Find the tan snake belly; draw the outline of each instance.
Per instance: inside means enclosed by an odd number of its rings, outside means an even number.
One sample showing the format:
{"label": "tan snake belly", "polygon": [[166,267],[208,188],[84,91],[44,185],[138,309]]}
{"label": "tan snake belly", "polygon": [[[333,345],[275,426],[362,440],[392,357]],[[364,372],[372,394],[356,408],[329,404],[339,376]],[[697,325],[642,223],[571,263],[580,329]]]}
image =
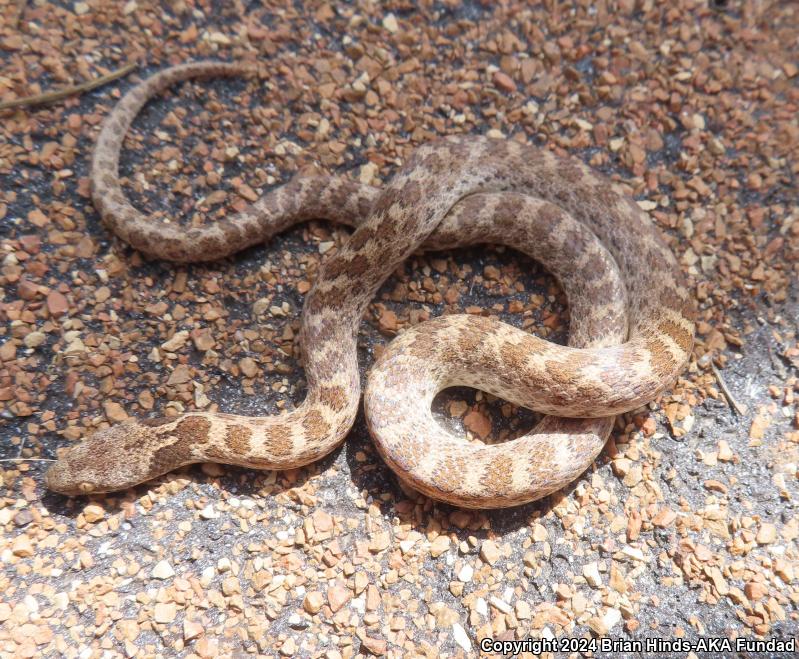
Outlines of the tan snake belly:
{"label": "tan snake belly", "polygon": [[[567,294],[572,313],[569,346],[555,345],[492,318],[456,315],[434,319],[404,332],[388,346],[369,376],[364,401],[367,423],[381,455],[400,478],[429,496],[461,506],[486,508],[514,505],[540,498],[568,484],[590,465],[603,446],[615,414],[639,407],[669,387],[688,361],[693,342],[693,304],[673,256],[639,206],[579,162],[516,142],[464,136],[444,139],[419,147],[382,190],[327,176],[299,176],[266,194],[242,213],[207,227],[184,229],[175,224],[152,221],[131,206],[119,186],[118,167],[123,138],[140,108],[156,93],[177,81],[197,76],[242,74],[248,70],[241,65],[201,61],[164,70],[128,91],[104,122],[94,151],[91,174],[92,198],[107,227],[135,248],[157,257],[180,262],[216,260],[259,242],[300,221],[318,217],[357,227],[342,249],[325,260],[304,305],[301,335],[309,394],[298,408],[270,418],[194,412],[175,417],[130,421],[97,432],[66,452],[45,476],[49,488],[69,495],[124,489],[189,463],[213,461],[266,469],[283,469],[309,464],[341,444],[354,422],[361,395],[355,345],[359,320],[381,283],[416,249],[441,249],[482,242],[505,243],[540,260],[558,276]],[[525,437],[493,446],[469,444],[448,434],[432,417],[430,403],[437,392],[451,385],[473,386],[549,415]]]}

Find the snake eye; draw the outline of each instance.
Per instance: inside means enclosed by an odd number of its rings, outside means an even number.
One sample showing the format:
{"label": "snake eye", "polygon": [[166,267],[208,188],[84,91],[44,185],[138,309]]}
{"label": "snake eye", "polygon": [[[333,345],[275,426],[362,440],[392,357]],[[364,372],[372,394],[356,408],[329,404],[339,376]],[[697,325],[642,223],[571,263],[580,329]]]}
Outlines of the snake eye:
{"label": "snake eye", "polygon": [[78,487],[79,491],[83,494],[87,494],[90,493],[94,490],[94,486],[91,484],[87,482],[81,482]]}

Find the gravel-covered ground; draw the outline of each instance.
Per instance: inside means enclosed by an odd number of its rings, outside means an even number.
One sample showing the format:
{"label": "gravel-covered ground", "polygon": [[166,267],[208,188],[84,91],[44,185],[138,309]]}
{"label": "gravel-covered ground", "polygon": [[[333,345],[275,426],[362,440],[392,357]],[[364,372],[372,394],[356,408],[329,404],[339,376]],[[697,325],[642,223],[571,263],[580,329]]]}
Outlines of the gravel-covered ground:
{"label": "gravel-covered ground", "polygon": [[[95,90],[43,107],[0,110],[0,527],[0,655],[21,657],[192,656],[475,656],[481,639],[559,639],[583,655],[604,637],[596,656],[657,656],[623,641],[661,639],[675,651],[658,656],[798,656],[736,645],[736,638],[796,640],[799,630],[798,466],[799,462],[799,213],[797,201],[799,5],[793,2],[608,0],[542,3],[457,1],[321,3],[52,1],[0,4],[0,103],[78,84],[136,61],[137,71]],[[137,207],[199,225],[238,209],[306,165],[380,185],[417,145],[438,135],[488,132],[577,156],[626,186],[657,223],[681,261],[700,306],[695,359],[670,392],[645,408],[622,417],[597,463],[568,489],[533,505],[486,513],[460,511],[403,490],[373,449],[361,416],[342,448],[307,468],[275,474],[213,465],[193,466],[122,494],[71,499],[44,490],[45,461],[92,430],[128,418],[202,409],[252,414],[273,413],[302,401],[304,386],[297,336],[300,309],[322,258],[346,239],[345,229],[311,222],[222,263],[186,267],[148,260],[107,234],[88,198],[87,166],[98,126],[117,98],[139,77],[177,62],[205,58],[258,61],[260,77],[182,84],[150,103],[136,120],[122,159],[126,190]],[[362,323],[360,346],[364,374],[383,345],[402,329],[436,315],[462,311],[492,314],[563,343],[568,325],[567,303],[555,281],[534,262],[507,250],[484,247],[414,257],[385,284]],[[531,427],[536,415],[470,390],[452,390],[435,405],[442,422],[474,440],[503,441]],[[730,639],[692,652],[682,645],[704,639]]]}

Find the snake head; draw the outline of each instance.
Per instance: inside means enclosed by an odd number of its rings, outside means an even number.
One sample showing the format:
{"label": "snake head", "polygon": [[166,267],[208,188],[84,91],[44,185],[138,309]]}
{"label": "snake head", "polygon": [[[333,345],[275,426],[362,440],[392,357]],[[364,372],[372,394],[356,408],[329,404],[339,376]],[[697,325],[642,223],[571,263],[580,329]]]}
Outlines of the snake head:
{"label": "snake head", "polygon": [[75,496],[126,489],[159,474],[152,473],[149,460],[142,460],[137,449],[141,450],[148,442],[147,433],[148,429],[133,421],[127,421],[106,429],[100,430],[62,454],[56,463],[45,473],[45,482],[48,489],[66,495]]}

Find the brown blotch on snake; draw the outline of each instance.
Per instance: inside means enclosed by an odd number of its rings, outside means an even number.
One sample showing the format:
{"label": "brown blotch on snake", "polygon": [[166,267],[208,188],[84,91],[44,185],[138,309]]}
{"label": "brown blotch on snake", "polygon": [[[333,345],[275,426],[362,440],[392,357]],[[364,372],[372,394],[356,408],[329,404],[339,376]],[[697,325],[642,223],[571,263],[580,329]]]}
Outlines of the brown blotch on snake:
{"label": "brown blotch on snake", "polygon": [[268,430],[270,443],[270,451],[277,456],[290,456],[293,448],[293,443],[291,438],[292,434],[291,427],[285,424],[275,424]]}
{"label": "brown blotch on snake", "polygon": [[497,492],[504,493],[512,489],[513,479],[513,471],[515,462],[511,456],[507,455],[495,455],[488,462],[482,478],[484,488],[485,487],[495,488]]}
{"label": "brown blotch on snake", "polygon": [[[299,174],[283,186],[268,192],[244,212],[186,232],[178,223],[151,218],[129,205],[119,183],[118,165],[123,138],[144,102],[171,84],[191,77],[247,74],[252,67],[236,63],[200,62],[176,66],[146,79],[122,97],[104,122],[97,139],[90,174],[92,198],[106,228],[134,247],[152,256],[181,262],[218,260],[264,240],[294,224],[310,219],[326,219],[357,227],[350,240],[320,267],[317,281],[307,296],[300,330],[309,396],[295,409],[270,418],[194,412],[162,424],[132,420],[95,433],[65,452],[45,476],[49,488],[69,495],[123,489],[185,464],[210,460],[273,469],[295,468],[328,454],[342,442],[353,423],[361,394],[355,328],[381,283],[414,251],[451,248],[482,242],[505,244],[538,259],[558,277],[570,303],[569,346],[556,346],[492,318],[476,318],[456,314],[407,329],[390,344],[371,371],[364,397],[365,417],[380,454],[405,482],[434,498],[470,508],[510,506],[536,499],[568,484],[594,461],[612,426],[612,416],[651,401],[670,385],[687,364],[693,344],[693,306],[676,262],[641,209],[581,163],[518,142],[463,135],[421,145],[381,190],[324,174]],[[429,403],[442,387],[473,384],[513,403],[549,414],[530,434],[502,444],[475,446],[449,434],[432,416]],[[244,427],[250,432],[245,450]]]}
{"label": "brown blotch on snake", "polygon": [[342,387],[338,386],[329,386],[325,387],[319,387],[318,394],[320,402],[336,411],[341,411],[346,407],[347,401],[346,393]]}
{"label": "brown blotch on snake", "polygon": [[315,410],[309,414],[303,421],[303,427],[309,438],[315,441],[321,441],[330,431],[330,424],[325,421],[324,417],[320,412]]}
{"label": "brown blotch on snake", "polygon": [[191,415],[180,420],[175,428],[171,433],[175,435],[179,441],[189,441],[199,443],[204,443],[208,441],[211,424],[210,420],[202,416],[195,415]]}
{"label": "brown blotch on snake", "polygon": [[227,446],[234,454],[238,453],[243,455],[248,453],[251,447],[250,440],[252,434],[252,430],[245,426],[238,424],[229,425],[226,431],[225,442]]}

